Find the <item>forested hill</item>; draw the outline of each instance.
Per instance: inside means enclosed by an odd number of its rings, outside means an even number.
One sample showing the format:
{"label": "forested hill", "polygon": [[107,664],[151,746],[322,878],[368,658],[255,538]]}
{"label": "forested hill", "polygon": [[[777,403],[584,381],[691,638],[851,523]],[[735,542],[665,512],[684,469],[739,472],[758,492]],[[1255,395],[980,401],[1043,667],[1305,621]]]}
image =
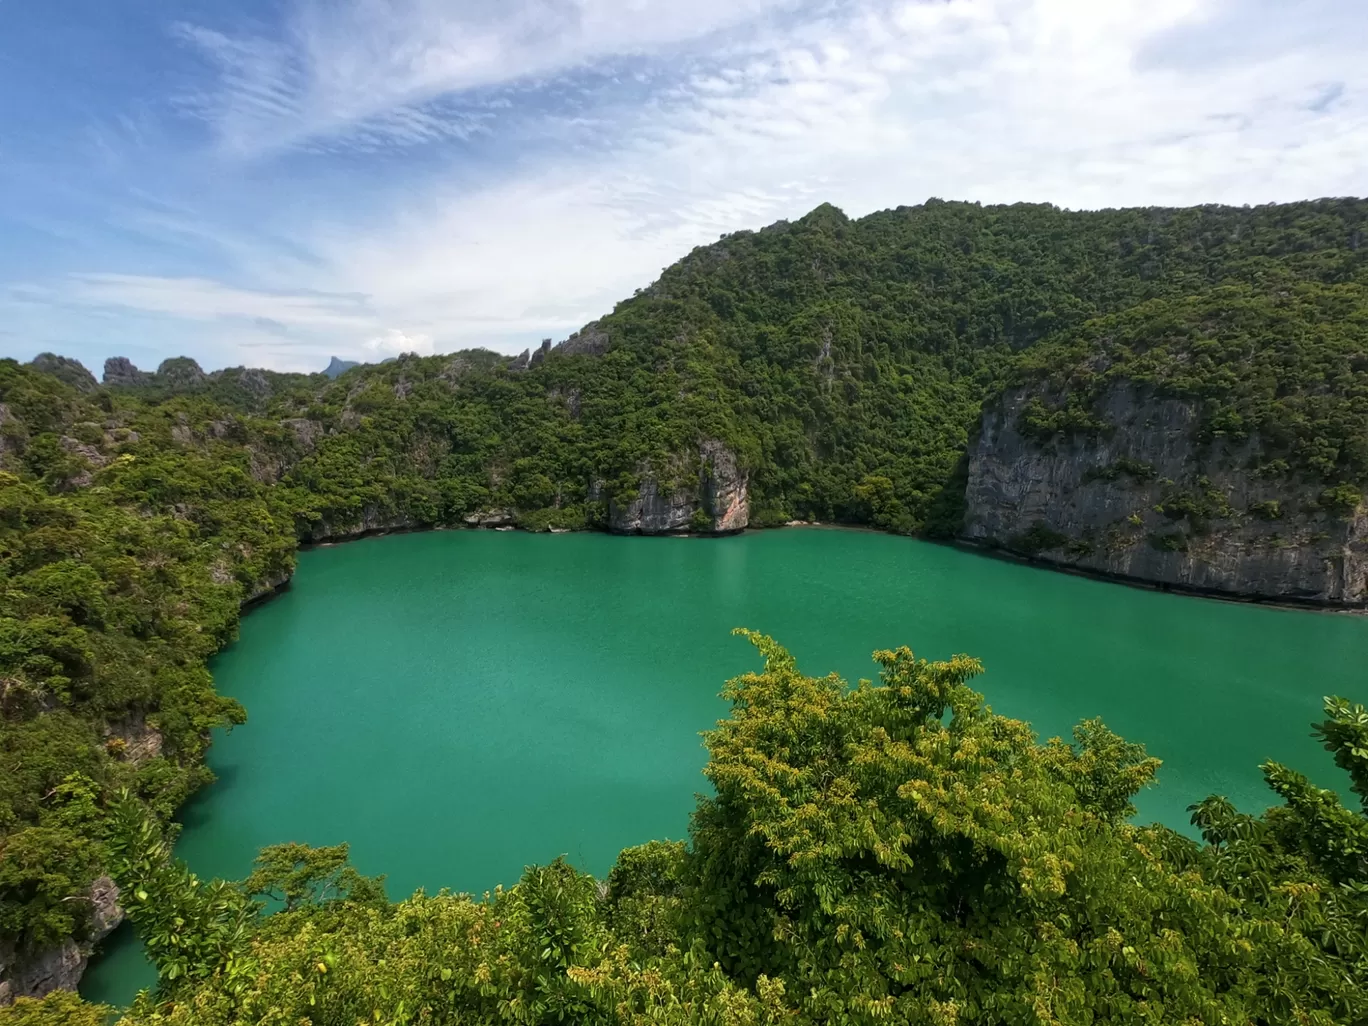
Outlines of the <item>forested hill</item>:
{"label": "forested hill", "polygon": [[[215,696],[204,661],[233,636],[241,605],[288,579],[297,544],[385,529],[468,525],[713,533],[802,519],[863,523],[901,532],[971,536],[1063,563],[1232,592],[1240,583],[1192,577],[1213,559],[1253,567],[1264,593],[1355,605],[1363,599],[1358,559],[1368,406],[1364,289],[1368,289],[1368,200],[1328,200],[1279,206],[1067,212],[1046,206],[987,207],[937,201],[853,220],[825,205],[798,221],[728,236],[669,267],[658,281],[564,342],[512,359],[481,350],[303,376],[237,368],[206,375],[191,359],[168,360],[154,373],[111,359],[101,383],[77,363],[48,354],[27,365],[0,360],[0,998],[72,982],[91,944],[118,918],[110,883],[114,798],[127,788],[154,833],[209,776],[202,763],[210,727],[240,721],[242,709]],[[1160,467],[1148,449],[1178,455],[1175,467]],[[1062,501],[1087,484],[1090,505]]]}
{"label": "forested hill", "polygon": [[[454,522],[481,509],[509,510],[524,518],[549,509],[568,527],[584,523],[584,503],[613,495],[630,501],[644,474],[679,484],[693,475],[702,442],[724,442],[747,479],[752,526],[794,519],[863,522],[905,532],[958,530],[962,483],[955,475],[986,395],[1000,391],[1021,352],[1046,339],[1086,336],[1090,319],[1239,286],[1266,301],[1354,282],[1368,276],[1368,201],[1333,200],[1256,208],[1145,209],[1076,213],[1045,206],[988,207],[935,201],[851,221],[828,205],[795,222],[725,237],[668,268],[658,281],[563,345],[510,364],[481,352],[401,361],[349,371],[332,384],[261,381],[244,397],[239,374],[196,386],[181,369],[132,388],[153,400],[187,392],[201,401],[184,406],[197,431],[217,417],[208,399],[275,420],[307,418],[342,440],[321,439],[299,483],[316,492],[330,475],[356,484],[328,488],[319,509],[329,525],[356,519]],[[1315,377],[1323,368],[1301,367],[1278,387],[1351,391],[1362,368],[1350,365],[1328,384]],[[1341,312],[1362,303],[1358,292],[1342,292]],[[1255,346],[1264,339],[1257,324],[1244,330]],[[1255,354],[1234,353],[1227,374]],[[328,475],[338,461],[362,472]]]}

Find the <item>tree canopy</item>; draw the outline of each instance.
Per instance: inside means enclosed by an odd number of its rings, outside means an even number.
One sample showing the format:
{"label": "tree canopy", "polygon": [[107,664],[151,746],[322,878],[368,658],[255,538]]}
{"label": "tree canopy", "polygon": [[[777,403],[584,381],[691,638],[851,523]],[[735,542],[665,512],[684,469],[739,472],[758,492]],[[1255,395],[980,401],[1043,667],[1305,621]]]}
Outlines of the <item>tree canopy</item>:
{"label": "tree canopy", "polygon": [[[166,843],[174,810],[213,777],[203,763],[211,729],[242,723],[247,711],[215,692],[206,660],[235,636],[241,608],[290,578],[297,545],[372,528],[462,525],[492,509],[530,530],[601,527],[608,500],[635,496],[646,476],[667,483],[694,470],[700,445],[725,444],[750,484],[751,524],[825,520],[952,536],[960,528],[965,452],[986,398],[1028,382],[1041,392],[1032,421],[1042,435],[1095,428],[1098,389],[1117,379],[1142,383],[1200,403],[1202,431],[1260,439],[1261,466],[1289,505],[1358,509],[1368,484],[1368,200],[1338,199],[1261,207],[1068,211],[1044,205],[983,206],[935,201],[852,219],[827,204],[794,222],[733,234],[678,261],[660,279],[556,347],[514,361],[484,350],[353,367],[333,377],[240,369],[203,373],[190,359],[167,360],[155,374],[123,362],[101,384],[70,359],[0,360],[0,947],[25,957],[95,929],[79,899],[127,843],[130,822]],[[1253,900],[1238,873],[1220,875],[1242,858],[1283,880],[1256,898],[1361,974],[1351,936],[1359,815],[1284,770],[1269,771],[1287,812],[1249,820],[1215,802],[1201,807],[1207,849],[1130,832],[1127,803],[1153,766],[1099,725],[1082,726],[1073,746],[1040,748],[1022,728],[970,710],[967,663],[929,668],[892,654],[884,672],[945,688],[945,752],[969,745],[959,762],[916,762],[901,746],[936,733],[886,690],[805,682],[780,659],[764,677],[807,694],[805,711],[793,707],[749,740],[749,702],[764,695],[736,692],[738,716],[713,737],[716,799],[700,809],[693,845],[625,854],[602,902],[569,866],[541,868],[548,907],[589,917],[546,950],[572,968],[556,1000],[684,1008],[699,1015],[983,1017],[1027,1007],[1039,966],[1102,972],[1098,937],[1079,933],[1088,917],[1052,892],[1066,862],[1154,858],[1169,876],[1148,883],[1107,915],[1145,975],[1112,964],[1099,1017],[1131,1015],[1129,1001],[1202,1020],[1212,1009],[1258,1009],[1248,987],[1272,987],[1267,938],[1230,940],[1220,902]],[[518,888],[484,903],[451,897],[391,907],[329,854],[274,852],[258,880],[287,907],[277,918],[253,912],[257,887],[201,892],[202,884],[172,873],[198,914],[226,915],[219,935],[180,955],[184,979],[208,988],[239,940],[288,946],[285,924],[362,917],[380,934],[402,921],[439,931],[521,920]],[[1325,732],[1359,794],[1365,745],[1356,706],[1331,707]],[[1347,1016],[1331,983],[1288,968],[1276,1006]],[[742,758],[787,716],[846,748],[776,750],[762,766]],[[1162,952],[1132,934],[1157,900],[1184,926]],[[563,979],[509,952],[522,1002],[541,992],[529,980]],[[947,905],[950,887],[986,888],[974,918]],[[905,860],[939,860],[945,879],[899,877]],[[907,962],[908,947],[935,938],[946,948],[931,963]],[[1220,889],[1205,913],[1190,874]],[[1191,970],[1215,990],[1181,991],[1178,976]],[[892,936],[889,918],[918,923],[916,938]],[[1011,947],[1002,938],[1032,929],[1039,947]],[[1278,948],[1278,957],[1317,959],[1310,948]],[[1079,895],[1112,886],[1082,875]]]}
{"label": "tree canopy", "polygon": [[[982,669],[971,657],[929,663],[905,649],[877,652],[878,682],[808,677],[775,640],[743,631],[764,656],[764,667],[727,684],[732,713],[706,736],[714,794],[699,800],[687,844],[658,842],[624,851],[604,883],[560,862],[528,869],[516,886],[477,897],[444,893],[389,903],[379,885],[345,868],[345,849],[266,848],[255,873],[241,884],[203,883],[174,861],[154,822],[128,797],[119,804],[113,831],[116,874],[134,898],[129,911],[161,973],[157,991],[138,1000],[122,1026],[393,1023],[1044,1024],[1351,1023],[1368,1014],[1368,817],[1286,767],[1268,763],[1263,772],[1282,804],[1257,817],[1214,797],[1192,807],[1204,843],[1159,826],[1134,826],[1131,798],[1154,778],[1159,762],[1094,720],[1078,725],[1071,740],[1039,741],[1026,724],[994,714],[968,684]],[[1368,774],[1368,710],[1330,698],[1318,734],[1354,782]],[[260,894],[275,894],[278,911],[267,915]]]}

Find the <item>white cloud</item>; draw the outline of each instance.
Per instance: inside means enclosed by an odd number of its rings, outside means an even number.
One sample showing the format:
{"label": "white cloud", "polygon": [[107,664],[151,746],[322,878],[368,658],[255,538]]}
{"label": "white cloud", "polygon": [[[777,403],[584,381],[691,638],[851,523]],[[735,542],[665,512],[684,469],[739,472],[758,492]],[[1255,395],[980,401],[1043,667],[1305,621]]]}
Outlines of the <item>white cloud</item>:
{"label": "white cloud", "polygon": [[[184,28],[224,69],[216,92],[200,103],[228,151],[256,155],[243,167],[269,167],[282,147],[429,147],[430,169],[404,166],[402,182],[300,212],[282,203],[270,231],[175,212],[178,237],[202,237],[235,267],[223,280],[83,274],[64,286],[67,300],[139,310],[215,326],[224,346],[250,328],[249,357],[297,363],[318,350],[348,356],[486,345],[514,352],[546,334],[560,336],[602,313],[695,245],[833,201],[853,215],[936,196],[989,202],[1046,201],[1072,207],[1214,202],[1249,203],[1368,192],[1368,66],[1357,51],[1365,9],[1354,0],[1315,0],[1320,28],[1273,0],[878,0],[825,2],[802,11],[784,0],[517,0],[512,3],[356,0],[326,8],[306,0],[280,39],[246,40]],[[641,89],[568,113],[556,104],[576,67],[646,53]],[[499,133],[514,116],[525,123],[491,167],[441,143],[463,133]],[[1245,51],[1232,55],[1225,41],[1244,15],[1264,19]],[[331,157],[292,158],[291,174],[317,173],[325,196]],[[307,348],[281,348],[258,321],[281,325]],[[480,90],[540,76],[495,104]],[[1221,60],[1193,59],[1211,47]]]}
{"label": "white cloud", "polygon": [[387,356],[411,353],[422,355],[430,355],[434,352],[432,336],[424,334],[408,334],[397,329],[388,329],[380,335],[370,339],[365,343],[365,349],[372,353]]}
{"label": "white cloud", "polygon": [[68,296],[88,305],[121,307],[192,320],[213,320],[235,317],[288,326],[312,328],[353,329],[373,323],[361,297],[335,294],[277,293],[230,287],[214,281],[194,278],[173,278],[111,273],[71,275]]}
{"label": "white cloud", "polygon": [[[1197,0],[1118,0],[1110,4],[985,0],[979,3],[893,4],[852,17],[819,20],[735,53],[731,66],[704,74],[634,114],[612,151],[577,157],[470,192],[434,184],[423,198],[396,205],[391,221],[358,237],[335,229],[320,246],[340,288],[367,292],[386,311],[416,315],[444,346],[475,343],[483,337],[574,328],[654,277],[660,267],[721,233],[799,214],[828,198],[856,214],[933,195],[989,201],[1046,200],[1075,207],[1149,203],[1256,202],[1362,190],[1368,168],[1368,129],[1362,106],[1368,76],[1344,52],[1287,53],[1253,64],[1190,74],[1137,64],[1136,53],[1155,32],[1174,31],[1203,9]],[[1342,75],[1358,115],[1329,120],[1307,107],[1328,75]]]}
{"label": "white cloud", "polygon": [[251,152],[347,140],[368,149],[381,141],[412,145],[476,132],[489,113],[469,110],[434,115],[423,106],[437,97],[557,74],[606,56],[648,53],[700,39],[763,14],[795,6],[795,0],[617,0],[301,0],[294,5],[283,39],[235,37],[194,25],[180,25],[179,33],[213,60],[223,73],[219,91],[197,99],[193,106],[215,124],[226,147],[238,152]]}

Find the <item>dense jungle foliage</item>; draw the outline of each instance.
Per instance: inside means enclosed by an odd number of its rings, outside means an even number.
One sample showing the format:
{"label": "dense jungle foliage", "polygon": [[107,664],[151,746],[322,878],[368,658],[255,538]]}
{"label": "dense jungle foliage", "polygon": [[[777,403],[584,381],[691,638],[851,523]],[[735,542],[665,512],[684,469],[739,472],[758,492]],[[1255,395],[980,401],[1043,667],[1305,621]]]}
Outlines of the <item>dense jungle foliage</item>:
{"label": "dense jungle foliage", "polygon": [[1331,285],[1300,282],[1269,292],[1236,282],[1181,299],[1155,300],[1095,320],[1037,346],[1019,360],[1015,377],[1038,392],[1024,419],[1028,431],[1044,443],[1059,433],[1108,429],[1095,412],[1097,400],[1115,383],[1125,383],[1155,395],[1179,397],[1196,402],[1203,416],[1199,430],[1205,441],[1224,438],[1235,446],[1254,437],[1259,460],[1245,469],[1261,477],[1300,477],[1300,484],[1346,489],[1349,507],[1357,506],[1368,478],[1368,285],[1351,280]]}
{"label": "dense jungle foliage", "polygon": [[[348,868],[345,849],[285,845],[264,850],[255,873],[240,884],[202,883],[175,862],[156,822],[130,797],[116,797],[108,826],[112,868],[129,895],[127,907],[161,973],[157,993],[143,995],[120,1021],[125,1026],[405,1023],[949,1024],[960,1023],[1358,1023],[1368,1017],[1368,712],[1333,698],[1316,732],[1350,776],[1365,808],[1358,812],[1283,765],[1267,764],[1264,776],[1283,803],[1260,817],[1244,816],[1216,797],[1193,807],[1206,843],[1129,822],[1134,794],[1152,778],[1159,763],[1094,720],[1078,725],[1072,742],[1039,743],[1025,724],[992,714],[967,683],[981,668],[968,656],[931,664],[905,649],[877,653],[879,684],[806,677],[774,640],[750,634],[766,664],[727,685],[733,713],[707,736],[713,797],[699,799],[688,844],[657,842],[625,851],[602,885],[561,862],[528,869],[516,886],[479,897],[444,893],[389,903],[380,883]],[[62,996],[16,1006],[13,1022],[48,1024],[83,1010]],[[280,910],[264,916],[263,897]]]}
{"label": "dense jungle foliage", "polygon": [[[85,894],[103,872],[144,881],[155,906],[193,911],[190,945],[162,962],[166,993],[213,1004],[197,1022],[234,1021],[282,995],[309,936],[352,965],[392,947],[393,978],[313,969],[309,987],[337,986],[339,1009],[311,1021],[342,1022],[360,1006],[392,1021],[434,1021],[427,990],[458,977],[486,1014],[522,1021],[639,1014],[861,1021],[893,1008],[913,1021],[1219,1021],[1352,1021],[1343,980],[1362,981],[1364,951],[1339,939],[1362,911],[1362,816],[1331,812],[1329,792],[1262,821],[1222,811],[1205,849],[1125,825],[1123,800],[1104,825],[1054,748],[1039,749],[1007,721],[965,714],[966,744],[989,762],[1036,767],[972,810],[973,757],[940,784],[969,805],[932,815],[903,771],[934,724],[852,704],[893,747],[880,788],[861,777],[876,756],[839,731],[810,768],[728,793],[718,744],[747,721],[746,703],[713,740],[718,800],[700,809],[691,846],[626,853],[604,900],[568,866],[547,867],[484,904],[446,896],[388,906],[371,885],[348,877],[337,896],[260,918],[249,887],[206,890],[162,858],[174,810],[211,777],[201,761],[212,728],[242,722],[244,709],[215,695],[205,660],[233,637],[242,605],[289,578],[297,544],[379,528],[459,525],[496,510],[528,529],[601,527],[608,499],[630,500],[645,477],[685,480],[703,442],[724,442],[749,478],[752,525],[818,518],[948,536],[960,523],[964,454],[984,399],[1014,381],[1041,383],[1040,432],[1089,428],[1086,398],[1118,375],[1199,398],[1210,432],[1257,431],[1269,448],[1266,471],[1353,508],[1368,483],[1368,360],[1365,356],[1368,200],[1330,200],[1281,206],[1064,212],[1050,206],[931,203],[850,220],[832,207],[698,250],[566,343],[514,361],[483,350],[351,368],[334,378],[236,369],[205,375],[191,360],[169,360],[153,375],[116,362],[101,386],[80,364],[51,356],[0,363],[0,969],[93,930]],[[412,938],[532,922],[538,914],[573,926],[573,938],[542,947],[519,925],[498,965],[443,963],[454,975],[436,982],[397,967],[431,953]],[[1083,952],[1114,977],[1122,958],[1148,967],[1125,984],[1048,982]],[[1310,968],[1274,972],[1272,933],[1224,934],[1241,915],[1278,926]],[[1177,901],[1162,950],[1132,934],[1158,914],[1128,901]],[[983,885],[983,908],[948,910],[934,892]],[[810,836],[766,818],[824,796],[836,804],[799,816]],[[1256,860],[1270,883],[1245,886],[1227,858]],[[1360,841],[1329,841],[1313,810]],[[125,904],[147,932],[157,921],[141,900]],[[1158,877],[1140,890],[1124,880],[1143,879],[1132,847]],[[1366,742],[1341,739],[1351,773]],[[1110,739],[1107,758],[1130,759],[1134,751]],[[1202,983],[1177,998],[1182,973]]]}

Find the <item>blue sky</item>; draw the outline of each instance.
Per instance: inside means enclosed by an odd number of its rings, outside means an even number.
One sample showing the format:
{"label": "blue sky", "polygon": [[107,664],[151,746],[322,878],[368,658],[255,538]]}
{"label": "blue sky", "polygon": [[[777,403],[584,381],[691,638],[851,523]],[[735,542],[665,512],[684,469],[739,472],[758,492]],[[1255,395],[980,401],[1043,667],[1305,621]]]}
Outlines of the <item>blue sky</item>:
{"label": "blue sky", "polygon": [[482,345],[511,352],[579,328],[695,246],[833,201],[853,216],[934,196],[990,202],[1047,201],[1078,209],[1135,204],[1252,203],[1368,192],[1368,3],[1358,0],[518,0],[0,0],[0,354],[27,359],[45,349],[76,357],[98,372],[105,356],[126,354],[142,367],[185,353],[209,368],[243,364],[310,371],[335,355],[365,359]]}

